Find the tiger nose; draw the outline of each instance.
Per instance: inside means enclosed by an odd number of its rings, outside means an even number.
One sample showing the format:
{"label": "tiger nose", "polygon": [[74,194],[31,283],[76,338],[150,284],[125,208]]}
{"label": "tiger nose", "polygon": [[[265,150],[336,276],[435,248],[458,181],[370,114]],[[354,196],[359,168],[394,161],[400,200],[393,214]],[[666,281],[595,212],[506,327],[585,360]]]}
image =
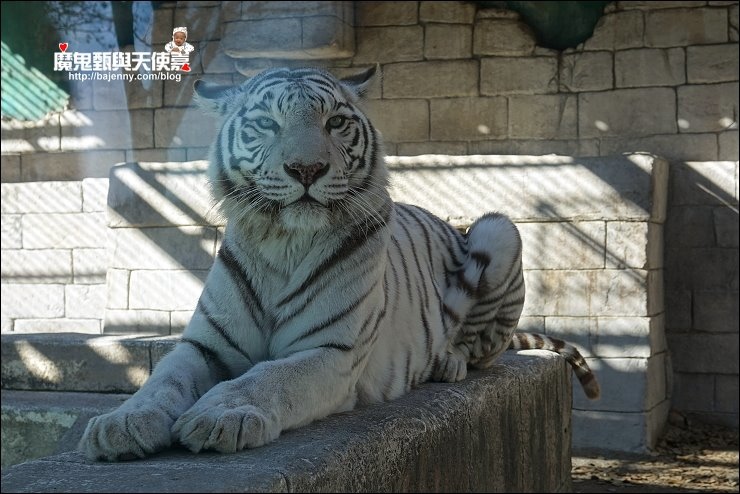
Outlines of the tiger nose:
{"label": "tiger nose", "polygon": [[307,187],[314,183],[317,180],[328,172],[329,168],[329,163],[317,163],[306,165],[296,162],[288,164],[284,164],[284,168],[287,174],[297,180],[302,184]]}

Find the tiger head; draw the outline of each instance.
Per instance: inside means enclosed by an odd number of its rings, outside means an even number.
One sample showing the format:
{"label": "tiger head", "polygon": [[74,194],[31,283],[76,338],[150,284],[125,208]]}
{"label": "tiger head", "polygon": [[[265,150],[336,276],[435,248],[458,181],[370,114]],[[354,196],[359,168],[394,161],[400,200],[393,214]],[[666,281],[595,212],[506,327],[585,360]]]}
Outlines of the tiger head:
{"label": "tiger head", "polygon": [[341,80],[321,69],[268,69],[236,87],[218,87],[196,82],[196,100],[200,106],[217,114],[221,121],[221,128],[210,152],[209,179],[214,194],[228,220],[259,222],[289,231],[302,230],[312,232],[338,225],[349,218],[372,217],[387,201],[387,171],[384,165],[381,138],[359,106],[360,100],[372,82],[376,72],[374,67],[358,75]]}

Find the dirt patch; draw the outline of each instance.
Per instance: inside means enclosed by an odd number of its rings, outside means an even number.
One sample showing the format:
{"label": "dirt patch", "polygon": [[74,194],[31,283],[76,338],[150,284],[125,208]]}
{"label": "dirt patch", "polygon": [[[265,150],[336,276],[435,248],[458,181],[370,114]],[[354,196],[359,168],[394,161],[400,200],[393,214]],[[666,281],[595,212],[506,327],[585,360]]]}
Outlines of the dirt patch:
{"label": "dirt patch", "polygon": [[738,430],[720,426],[690,421],[674,413],[665,433],[654,451],[646,455],[584,456],[574,457],[572,471],[574,493],[608,493],[612,492],[631,493],[671,493],[738,492]]}

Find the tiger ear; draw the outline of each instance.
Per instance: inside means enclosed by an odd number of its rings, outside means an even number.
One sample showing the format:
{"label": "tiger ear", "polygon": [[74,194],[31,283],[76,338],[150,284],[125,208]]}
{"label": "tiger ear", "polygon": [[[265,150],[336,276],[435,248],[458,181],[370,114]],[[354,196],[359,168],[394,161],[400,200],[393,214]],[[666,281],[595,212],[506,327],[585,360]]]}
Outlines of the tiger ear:
{"label": "tiger ear", "polygon": [[360,73],[340,79],[344,86],[348,87],[351,91],[359,97],[363,97],[372,87],[376,80],[381,78],[379,70],[381,64],[377,64]]}
{"label": "tiger ear", "polygon": [[234,92],[234,88],[231,86],[217,85],[200,80],[196,80],[194,84],[194,90],[195,94],[194,101],[200,108],[208,112],[215,113],[221,115],[225,113],[228,101]]}

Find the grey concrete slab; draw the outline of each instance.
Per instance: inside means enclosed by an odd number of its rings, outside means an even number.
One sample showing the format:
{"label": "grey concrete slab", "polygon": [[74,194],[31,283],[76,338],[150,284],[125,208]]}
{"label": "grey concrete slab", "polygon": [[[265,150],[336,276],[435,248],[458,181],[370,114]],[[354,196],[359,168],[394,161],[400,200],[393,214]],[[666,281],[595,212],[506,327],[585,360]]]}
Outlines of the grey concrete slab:
{"label": "grey concrete slab", "polygon": [[177,448],[145,460],[119,463],[91,463],[74,451],[5,468],[2,473],[2,492],[400,492],[423,491],[461,492],[568,491],[571,487],[571,401],[570,372],[561,358],[543,351],[514,353],[508,352],[487,372],[474,371],[460,384],[426,383],[398,400],[332,416],[286,433],[271,445],[230,455],[213,453],[193,454]]}

